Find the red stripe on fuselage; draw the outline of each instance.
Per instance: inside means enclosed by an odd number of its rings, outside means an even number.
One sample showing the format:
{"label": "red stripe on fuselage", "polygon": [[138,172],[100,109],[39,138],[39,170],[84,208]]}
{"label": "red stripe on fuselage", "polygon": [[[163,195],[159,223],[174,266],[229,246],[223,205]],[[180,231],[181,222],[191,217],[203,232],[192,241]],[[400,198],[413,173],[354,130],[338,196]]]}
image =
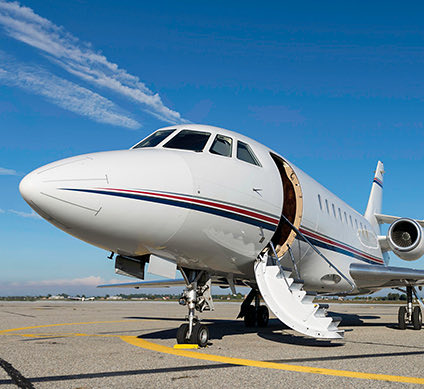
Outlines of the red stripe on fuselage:
{"label": "red stripe on fuselage", "polygon": [[158,193],[152,192],[122,189],[112,188],[98,188],[104,190],[109,190],[121,192],[136,193],[152,196],[175,199],[193,203],[200,204],[238,213],[277,225],[278,225],[279,221],[278,219],[273,218],[254,212],[232,206],[226,205],[205,200],[202,200],[188,197]]}
{"label": "red stripe on fuselage", "polygon": [[315,239],[321,240],[325,243],[341,248],[347,251],[349,251],[357,255],[365,258],[372,261],[376,262],[380,264],[385,264],[383,263],[385,262],[378,258],[372,257],[357,250],[343,244],[334,241],[322,236],[323,235],[318,235],[312,232],[303,229],[299,229],[304,235],[309,236]]}

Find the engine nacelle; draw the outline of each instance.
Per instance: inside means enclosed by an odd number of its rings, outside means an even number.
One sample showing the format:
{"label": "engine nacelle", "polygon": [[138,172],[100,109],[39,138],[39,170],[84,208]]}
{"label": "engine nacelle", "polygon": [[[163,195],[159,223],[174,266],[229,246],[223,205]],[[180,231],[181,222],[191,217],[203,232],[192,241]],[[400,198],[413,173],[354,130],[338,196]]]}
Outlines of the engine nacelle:
{"label": "engine nacelle", "polygon": [[420,257],[424,255],[424,235],[422,227],[413,219],[401,218],[392,223],[389,228],[387,237],[387,241],[390,247],[395,254],[402,259],[408,261],[418,260]]}

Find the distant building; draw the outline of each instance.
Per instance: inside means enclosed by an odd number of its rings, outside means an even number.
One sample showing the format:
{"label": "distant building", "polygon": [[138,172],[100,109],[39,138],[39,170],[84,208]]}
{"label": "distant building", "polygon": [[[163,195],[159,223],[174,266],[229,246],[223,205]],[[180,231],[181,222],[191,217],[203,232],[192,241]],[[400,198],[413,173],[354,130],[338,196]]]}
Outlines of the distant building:
{"label": "distant building", "polygon": [[122,300],[124,299],[120,296],[114,295],[116,296],[110,296],[105,299],[107,300],[111,300],[115,301],[118,300]]}
{"label": "distant building", "polygon": [[47,298],[50,300],[64,300],[65,298],[64,296],[60,295],[54,295]]}

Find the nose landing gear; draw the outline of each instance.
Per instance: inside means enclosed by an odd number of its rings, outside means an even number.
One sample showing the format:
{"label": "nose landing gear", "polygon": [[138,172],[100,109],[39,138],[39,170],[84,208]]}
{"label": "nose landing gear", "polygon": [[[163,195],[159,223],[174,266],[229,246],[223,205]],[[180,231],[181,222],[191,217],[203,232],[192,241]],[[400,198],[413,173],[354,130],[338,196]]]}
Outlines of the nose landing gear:
{"label": "nose landing gear", "polygon": [[419,302],[419,298],[415,290],[412,286],[407,286],[406,289],[407,301],[407,305],[399,308],[398,315],[398,323],[399,329],[403,330],[407,328],[408,324],[412,324],[413,330],[420,330],[422,327],[422,315],[421,308],[418,306],[413,307],[413,299],[412,295],[413,293]]}
{"label": "nose landing gear", "polygon": [[201,322],[197,322],[193,325],[191,334],[189,336],[189,324],[187,323],[182,324],[178,329],[176,338],[178,344],[197,344],[201,347],[206,347],[208,343],[209,339],[209,331],[207,326],[200,323]]}
{"label": "nose landing gear", "polygon": [[202,312],[206,310],[214,310],[214,308],[211,293],[211,280],[208,274],[203,271],[190,271],[187,276],[183,269],[180,269],[187,284],[186,288],[183,292],[179,301],[180,305],[187,305],[188,309],[187,323],[182,324],[178,329],[176,338],[178,344],[195,344],[205,348],[209,340],[209,331],[207,326],[201,323],[195,314],[195,310]]}

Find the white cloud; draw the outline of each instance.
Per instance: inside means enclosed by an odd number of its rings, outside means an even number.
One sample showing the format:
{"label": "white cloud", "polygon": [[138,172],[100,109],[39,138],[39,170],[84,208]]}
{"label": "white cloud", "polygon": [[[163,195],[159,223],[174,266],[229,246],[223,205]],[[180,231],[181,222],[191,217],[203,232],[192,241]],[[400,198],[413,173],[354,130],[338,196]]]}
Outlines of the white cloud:
{"label": "white cloud", "polygon": [[41,218],[38,214],[33,211],[29,212],[17,211],[18,210],[9,209],[9,212],[21,217],[28,218],[41,219]]}
{"label": "white cloud", "polygon": [[0,209],[0,214],[4,213],[6,212],[2,209]]}
{"label": "white cloud", "polygon": [[[17,172],[16,171],[12,169],[8,169],[6,168],[0,167],[0,175],[17,175]],[[0,74],[0,79],[2,76],[0,72]]]}
{"label": "white cloud", "polygon": [[111,62],[102,54],[93,50],[89,44],[80,41],[61,27],[38,15],[31,9],[21,5],[17,2],[7,2],[0,0],[0,23],[9,36],[36,48],[45,53],[47,57],[70,73],[97,86],[108,89],[139,104],[152,115],[164,121],[171,123],[177,123],[183,121],[179,113],[170,109],[164,105],[159,95],[153,92],[137,77],[130,74],[116,64]]}
{"label": "white cloud", "polygon": [[31,65],[25,65],[18,63],[0,51],[0,83],[19,87],[32,93],[43,96],[53,103],[67,110],[89,118],[95,121],[133,129],[139,128],[141,125],[109,100],[92,91],[62,78],[56,76],[39,67]]}

